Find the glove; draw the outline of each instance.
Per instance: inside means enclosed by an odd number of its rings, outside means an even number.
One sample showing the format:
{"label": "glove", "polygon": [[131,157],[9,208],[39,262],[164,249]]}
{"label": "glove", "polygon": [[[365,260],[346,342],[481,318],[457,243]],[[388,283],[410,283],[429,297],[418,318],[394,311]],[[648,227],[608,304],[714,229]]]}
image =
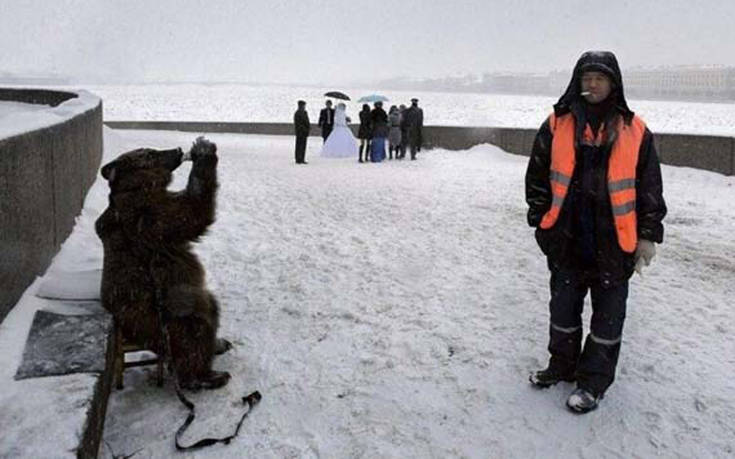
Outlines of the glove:
{"label": "glove", "polygon": [[648,240],[644,239],[639,239],[634,256],[635,264],[635,270],[638,274],[642,276],[642,270],[644,266],[649,266],[651,261],[654,257],[656,252],[655,245],[654,243]]}

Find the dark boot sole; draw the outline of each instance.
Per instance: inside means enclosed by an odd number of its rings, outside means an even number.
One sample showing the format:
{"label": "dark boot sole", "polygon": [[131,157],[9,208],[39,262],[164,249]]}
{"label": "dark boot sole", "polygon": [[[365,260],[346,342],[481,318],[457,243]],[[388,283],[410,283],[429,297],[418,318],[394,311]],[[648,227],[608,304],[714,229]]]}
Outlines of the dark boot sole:
{"label": "dark boot sole", "polygon": [[597,409],[598,405],[595,405],[594,407],[582,409],[575,408],[567,404],[566,406],[571,413],[577,414],[579,415],[588,413]]}
{"label": "dark boot sole", "polygon": [[[599,401],[598,402],[598,403],[591,407],[587,408],[577,408],[570,406],[567,402],[566,405],[568,409],[568,410],[575,414],[584,414],[588,413],[597,409],[599,405]],[[599,400],[601,400],[603,399],[602,395]]]}

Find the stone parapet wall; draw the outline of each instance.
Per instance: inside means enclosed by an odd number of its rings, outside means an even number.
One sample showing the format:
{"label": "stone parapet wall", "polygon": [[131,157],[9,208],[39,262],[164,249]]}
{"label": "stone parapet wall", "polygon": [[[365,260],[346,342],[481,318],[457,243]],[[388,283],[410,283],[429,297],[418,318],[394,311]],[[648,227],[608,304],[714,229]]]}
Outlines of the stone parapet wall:
{"label": "stone parapet wall", "polygon": [[81,90],[77,93],[28,89],[0,89],[0,100],[48,105],[50,109],[31,113],[22,113],[0,127],[0,286],[0,322],[4,318],[36,276],[43,273],[63,242],[70,233],[82,208],[85,195],[94,181],[101,162],[103,148],[102,131],[102,101],[97,97]]}
{"label": "stone parapet wall", "polygon": [[[662,162],[669,165],[692,167],[720,173],[726,175],[735,175],[735,137],[676,134],[654,134],[655,143]],[[511,153],[529,156],[536,131],[536,129],[514,128],[477,127],[426,126],[423,131],[425,148],[442,148],[450,150],[463,150],[479,144],[488,143],[495,145]],[[157,122],[145,121],[113,121],[105,123],[111,128],[118,129],[169,130],[191,132],[211,132],[274,135],[293,135],[293,125],[289,123],[242,123],[186,122],[164,121]],[[312,126],[311,136],[320,136],[318,127]],[[353,132],[357,134],[357,125],[351,125]]]}

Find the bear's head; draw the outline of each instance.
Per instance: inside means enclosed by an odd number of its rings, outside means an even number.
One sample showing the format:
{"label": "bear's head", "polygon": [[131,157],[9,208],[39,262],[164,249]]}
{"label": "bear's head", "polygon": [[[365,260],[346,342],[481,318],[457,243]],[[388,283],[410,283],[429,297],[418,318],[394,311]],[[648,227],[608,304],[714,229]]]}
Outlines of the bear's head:
{"label": "bear's head", "polygon": [[171,181],[173,171],[181,164],[183,157],[183,151],[179,148],[167,150],[159,150],[148,148],[140,148],[122,154],[114,160],[105,165],[101,170],[101,174],[109,183],[112,192],[130,191],[137,189],[165,189]]}

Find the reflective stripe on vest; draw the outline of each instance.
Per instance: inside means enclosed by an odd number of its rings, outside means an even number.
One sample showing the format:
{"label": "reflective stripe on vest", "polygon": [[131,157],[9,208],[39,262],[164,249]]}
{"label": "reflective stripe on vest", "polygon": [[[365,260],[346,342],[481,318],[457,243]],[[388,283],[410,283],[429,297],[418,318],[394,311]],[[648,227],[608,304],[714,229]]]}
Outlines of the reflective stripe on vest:
{"label": "reflective stripe on vest", "polygon": [[[619,245],[624,252],[634,253],[637,242],[636,193],[635,187],[638,156],[646,125],[635,115],[630,125],[626,125],[620,117],[618,125],[617,137],[611,151],[608,166],[607,182],[616,232]],[[552,205],[543,217],[539,226],[543,229],[549,229],[556,223],[562,208],[575,168],[575,150],[574,146],[575,118],[570,113],[557,117],[553,114],[548,118],[552,134],[550,178],[552,194]],[[586,144],[599,146],[607,140],[604,125],[599,129],[598,136],[594,137],[589,125],[586,125],[582,142]]]}

